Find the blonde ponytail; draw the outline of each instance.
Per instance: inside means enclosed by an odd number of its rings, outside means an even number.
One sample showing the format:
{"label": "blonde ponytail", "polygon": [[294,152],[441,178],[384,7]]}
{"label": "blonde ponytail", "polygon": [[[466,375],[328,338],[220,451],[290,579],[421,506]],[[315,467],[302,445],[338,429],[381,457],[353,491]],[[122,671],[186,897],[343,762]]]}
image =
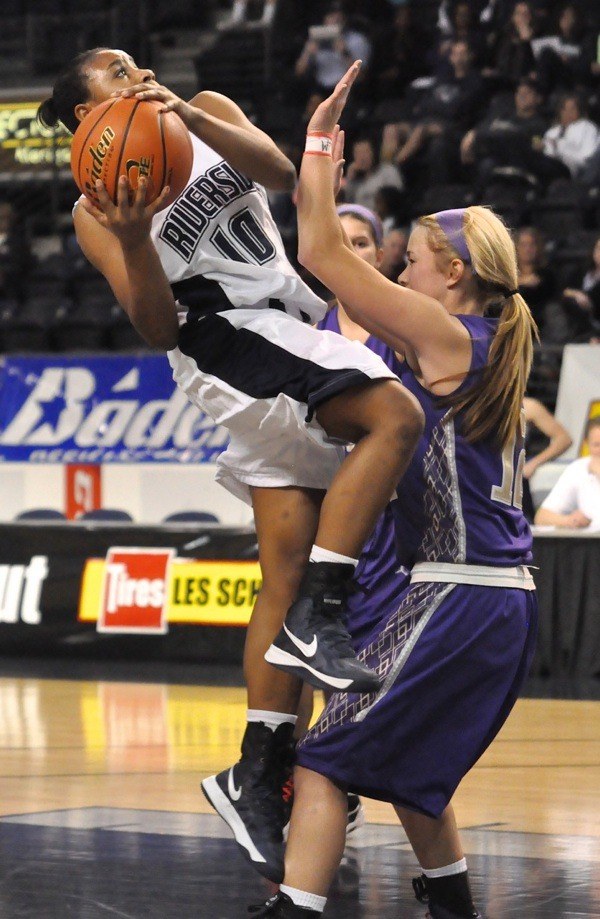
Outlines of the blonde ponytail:
{"label": "blonde ponytail", "polygon": [[[497,328],[490,347],[487,364],[477,383],[455,397],[447,398],[455,413],[461,412],[465,436],[470,443],[493,436],[503,448],[519,431],[522,404],[533,355],[533,341],[537,334],[537,328],[525,300],[517,291],[518,279],[515,247],[509,232],[502,220],[487,207],[474,206],[464,209],[464,234],[471,260],[471,267],[487,308],[501,299],[504,303]],[[437,222],[434,214],[420,219],[419,223],[427,229],[429,244],[433,251],[449,258],[456,258],[456,254]]]}

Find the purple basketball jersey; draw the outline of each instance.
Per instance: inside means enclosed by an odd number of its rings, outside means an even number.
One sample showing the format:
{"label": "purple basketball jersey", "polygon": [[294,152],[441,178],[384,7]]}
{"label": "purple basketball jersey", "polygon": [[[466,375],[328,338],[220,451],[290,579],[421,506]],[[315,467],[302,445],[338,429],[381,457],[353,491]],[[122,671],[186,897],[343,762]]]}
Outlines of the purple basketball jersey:
{"label": "purple basketball jersey", "polygon": [[[404,368],[401,381],[418,399],[425,413],[425,431],[409,467],[398,488],[398,501],[394,502],[401,562],[408,567],[419,561],[475,564],[505,567],[526,564],[531,561],[532,534],[522,511],[522,468],[524,460],[523,438],[520,434],[503,450],[490,438],[469,445],[463,435],[460,414],[452,419],[449,407],[421,386],[410,368]],[[457,316],[471,334],[473,350],[470,373],[462,386],[469,387],[486,365],[489,349],[498,321],[476,316]]]}
{"label": "purple basketball jersey", "polygon": [[[535,648],[537,609],[535,593],[527,589],[457,582],[429,581],[408,583],[391,612],[365,640],[357,656],[383,678],[380,690],[371,694],[335,693],[319,719],[298,744],[297,764],[323,774],[350,791],[399,804],[437,819],[449,803],[460,780],[483,753],[505,721],[520,690]],[[422,387],[407,367],[402,372],[402,383],[417,397],[425,413],[425,430],[409,468],[398,487],[398,500],[393,502],[402,563],[409,568],[416,562],[446,562],[461,565],[484,565],[499,568],[526,564],[530,559],[531,533],[519,507],[522,445],[518,438],[503,451],[491,439],[468,445],[462,433],[460,415],[452,420],[449,409]],[[485,365],[496,322],[478,317],[459,317],[471,335],[474,348],[468,386]]]}

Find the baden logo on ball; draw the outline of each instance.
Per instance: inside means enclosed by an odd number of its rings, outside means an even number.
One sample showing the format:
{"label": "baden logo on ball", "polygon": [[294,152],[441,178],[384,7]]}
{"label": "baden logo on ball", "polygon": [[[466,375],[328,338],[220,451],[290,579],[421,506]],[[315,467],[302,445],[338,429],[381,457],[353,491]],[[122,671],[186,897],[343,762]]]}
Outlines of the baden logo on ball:
{"label": "baden logo on ball", "polygon": [[97,206],[96,182],[101,179],[112,201],[116,203],[119,176],[123,175],[127,177],[131,193],[135,193],[140,178],[145,177],[148,181],[146,189],[146,203],[153,202],[165,186],[170,186],[170,192],[162,207],[167,207],[181,194],[189,179],[193,158],[193,150],[189,132],[177,114],[173,112],[163,112],[163,103],[121,97],[108,100],[92,109],[78,127],[73,137],[71,152],[71,168],[79,190]]}

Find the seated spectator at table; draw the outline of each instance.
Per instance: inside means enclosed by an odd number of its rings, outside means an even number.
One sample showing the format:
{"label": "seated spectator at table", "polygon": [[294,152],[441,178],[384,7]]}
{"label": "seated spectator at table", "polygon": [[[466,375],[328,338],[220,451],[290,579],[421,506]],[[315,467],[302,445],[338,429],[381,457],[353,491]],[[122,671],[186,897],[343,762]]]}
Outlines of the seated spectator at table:
{"label": "seated spectator at table", "polygon": [[526,301],[538,326],[541,337],[545,337],[548,308],[550,303],[556,295],[556,282],[553,274],[548,268],[546,262],[544,239],[540,231],[532,226],[519,229],[515,236],[515,243],[517,256],[519,291]]}
{"label": "seated spectator at table", "polygon": [[600,335],[600,234],[593,247],[590,267],[572,285],[565,288],[562,295],[562,303],[568,316],[572,332],[571,341],[587,341]]}
{"label": "seated spectator at table", "polygon": [[544,91],[548,93],[558,88],[567,89],[573,88],[581,72],[583,50],[584,28],[580,12],[574,3],[566,3],[559,12],[556,28],[552,34],[533,39],[531,43],[536,62],[536,71]]}
{"label": "seated spectator at table", "polygon": [[507,85],[513,85],[523,78],[531,75],[535,69],[535,60],[531,44],[535,34],[535,23],[532,5],[528,2],[516,2],[509,21],[503,28],[499,37],[491,73],[495,75]]}
{"label": "seated spectator at table", "polygon": [[352,158],[346,172],[344,188],[344,197],[347,202],[360,204],[371,210],[375,210],[376,197],[379,190],[385,187],[391,187],[402,191],[404,185],[401,173],[397,166],[388,162],[377,162],[375,148],[371,139],[365,138],[355,141],[352,147]]}
{"label": "seated spectator at table", "polygon": [[539,161],[546,159],[541,152],[543,136],[549,124],[541,111],[543,97],[536,81],[530,78],[520,80],[514,94],[512,109],[502,114],[493,113],[488,115],[462,138],[460,149],[462,164],[466,166],[476,165],[478,184],[482,187],[490,181],[493,168],[500,166],[515,166],[531,173],[536,177],[542,173],[549,179],[568,175],[563,166],[553,169],[554,161],[549,159],[547,168]]}
{"label": "seated spectator at table", "polygon": [[295,75],[305,86],[307,95],[318,94],[322,100],[327,97],[345,73],[354,60],[359,59],[363,62],[360,79],[364,81],[371,52],[370,40],[363,33],[349,27],[342,3],[338,2],[331,5],[320,26],[310,28],[308,39],[295,65]]}
{"label": "seated spectator at table", "polygon": [[[529,485],[529,481],[536,470],[543,464],[559,457],[571,446],[572,440],[568,432],[539,400],[526,396],[523,401],[523,406],[526,425],[526,461],[523,467],[523,511],[529,522],[533,522],[535,511]],[[530,452],[531,431],[532,427],[548,439],[548,443],[543,449],[536,453]]]}
{"label": "seated spectator at table", "polygon": [[557,123],[546,132],[543,139],[543,150],[546,155],[559,161],[567,167],[572,177],[590,185],[596,179],[599,165],[600,147],[600,130],[596,124],[587,117],[585,101],[576,93],[567,93],[561,99],[558,106]]}
{"label": "seated spectator at table", "polygon": [[600,416],[590,419],[586,427],[586,438],[589,451],[589,455],[576,460],[567,467],[536,513],[534,521],[536,525],[600,531]]}
{"label": "seated spectator at table", "polygon": [[451,72],[449,76],[435,80],[415,109],[415,121],[411,124],[398,126],[398,150],[393,160],[402,167],[426,150],[426,169],[423,177],[427,185],[454,181],[458,167],[460,138],[476,121],[484,101],[484,87],[480,74],[473,68],[471,50],[465,41],[452,42],[449,58]]}
{"label": "seated spectator at table", "polygon": [[385,234],[382,247],[383,253],[382,260],[378,270],[393,282],[397,282],[399,276],[403,271],[405,267],[405,260],[408,241],[408,235],[403,229],[392,229]]}

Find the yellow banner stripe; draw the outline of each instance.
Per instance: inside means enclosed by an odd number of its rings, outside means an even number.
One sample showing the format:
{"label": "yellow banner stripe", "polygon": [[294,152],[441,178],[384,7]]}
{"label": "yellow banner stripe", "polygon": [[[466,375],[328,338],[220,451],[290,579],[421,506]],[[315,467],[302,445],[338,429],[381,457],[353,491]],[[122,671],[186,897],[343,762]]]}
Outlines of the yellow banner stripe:
{"label": "yellow banner stripe", "polygon": [[[262,577],[259,563],[254,561],[229,561],[195,560],[175,558],[171,566],[167,587],[167,621],[171,624],[189,624],[235,626],[247,626],[256,597],[262,582]],[[79,601],[78,620],[82,622],[96,622],[99,616],[105,565],[104,559],[87,559],[84,571]]]}

